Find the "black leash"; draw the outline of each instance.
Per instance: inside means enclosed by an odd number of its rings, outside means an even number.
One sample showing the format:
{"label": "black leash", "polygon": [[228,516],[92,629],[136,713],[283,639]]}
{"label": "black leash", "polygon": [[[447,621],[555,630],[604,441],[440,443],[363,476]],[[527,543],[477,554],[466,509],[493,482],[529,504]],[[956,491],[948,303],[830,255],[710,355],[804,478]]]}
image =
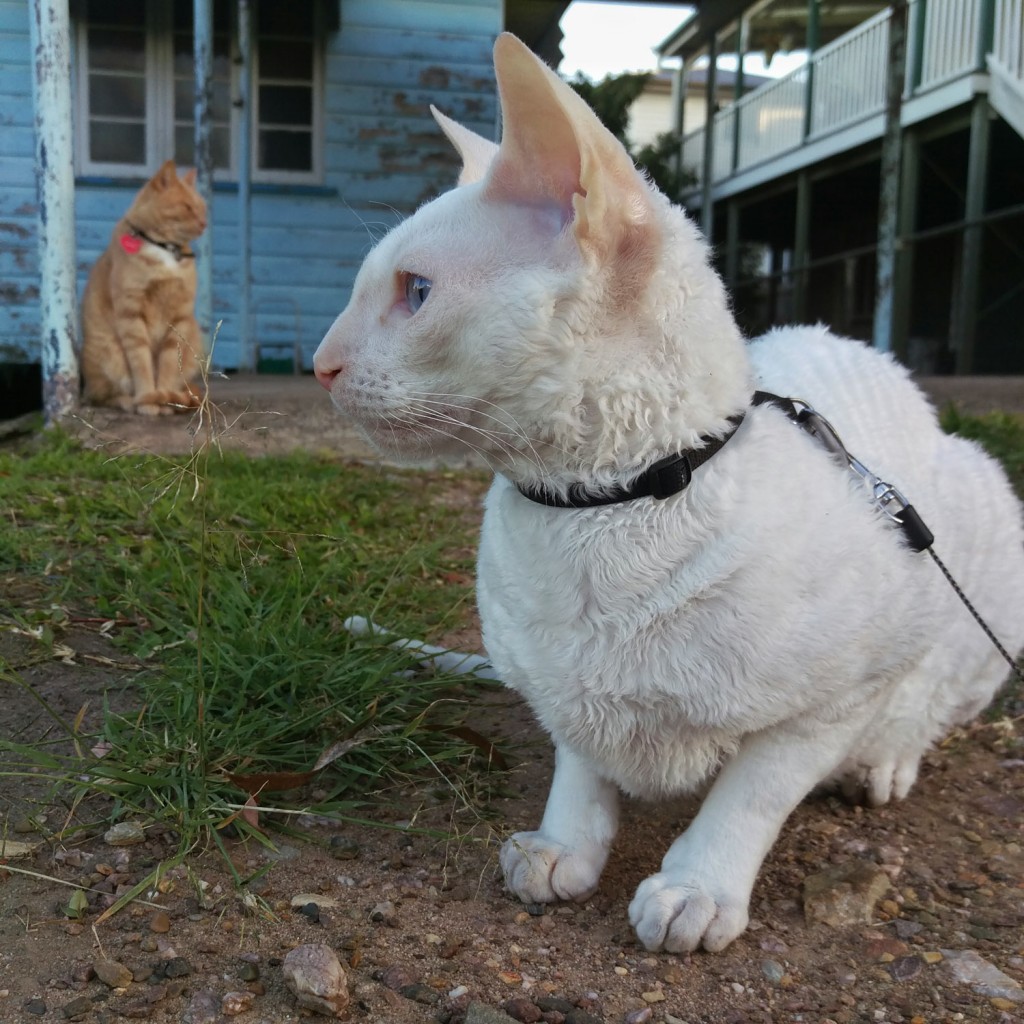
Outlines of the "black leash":
{"label": "black leash", "polygon": [[961,601],[1009,666],[1012,675],[1018,682],[1024,682],[1024,673],[969,599],[933,547],[934,536],[914,508],[894,486],[881,480],[848,452],[835,430],[827,420],[804,402],[772,395],[764,392],[755,392],[754,404],[772,404],[782,409],[793,422],[815,437],[837,461],[865,481],[871,489],[875,507],[901,528],[909,547],[916,552],[927,551]]}
{"label": "black leash", "polygon": [[[873,506],[902,530],[908,547],[915,552],[928,552],[966,608],[1007,663],[1016,679],[1024,683],[1024,674],[974,606],[933,548],[934,536],[915,509],[895,487],[879,478],[849,452],[832,425],[806,402],[757,390],[752,397],[752,406],[769,404],[779,408],[791,421],[814,437],[839,464],[862,479],[871,491]],[[585,484],[572,485],[567,497],[539,487],[516,486],[521,494],[532,501],[549,507],[578,509],[614,504],[646,497],[663,500],[682,491],[689,485],[694,471],[723,449],[744,421],[745,413],[729,418],[730,428],[723,436],[704,435],[700,447],[673,454],[659,460],[638,475],[630,485],[599,492],[588,492]]]}

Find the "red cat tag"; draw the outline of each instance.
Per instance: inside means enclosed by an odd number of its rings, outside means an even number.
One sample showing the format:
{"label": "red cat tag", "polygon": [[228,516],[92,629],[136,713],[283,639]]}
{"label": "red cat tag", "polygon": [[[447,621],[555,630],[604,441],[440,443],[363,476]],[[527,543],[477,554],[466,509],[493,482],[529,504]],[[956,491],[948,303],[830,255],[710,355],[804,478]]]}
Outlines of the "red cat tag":
{"label": "red cat tag", "polygon": [[121,246],[124,251],[129,254],[134,254],[138,253],[142,245],[142,241],[139,237],[129,234],[123,234],[119,240]]}

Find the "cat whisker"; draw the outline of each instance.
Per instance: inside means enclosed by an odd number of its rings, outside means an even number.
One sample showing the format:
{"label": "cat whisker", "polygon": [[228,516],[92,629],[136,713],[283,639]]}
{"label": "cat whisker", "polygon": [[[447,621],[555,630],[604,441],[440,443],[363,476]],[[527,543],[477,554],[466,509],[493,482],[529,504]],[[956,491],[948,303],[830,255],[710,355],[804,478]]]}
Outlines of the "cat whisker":
{"label": "cat whisker", "polygon": [[[483,457],[486,461],[490,459],[496,461],[505,468],[511,470],[515,469],[515,457],[522,458],[524,454],[495,432],[469,424],[449,414],[429,408],[420,408],[420,416],[410,421],[418,426],[425,427],[464,445]],[[444,428],[446,424],[454,425],[464,431],[468,430],[491,442],[498,450],[486,449],[480,445],[474,444],[465,437]],[[538,468],[543,472],[543,467],[538,464]]]}
{"label": "cat whisker", "polygon": [[467,423],[443,410],[451,407],[451,403],[428,403],[418,399],[418,405],[423,417],[434,422],[451,424],[464,430],[468,430],[491,442],[505,457],[505,463],[510,470],[514,467],[514,459],[525,459],[542,471],[544,468],[532,447],[525,451],[510,441],[509,437],[517,438],[521,435],[506,431],[497,431]]}
{"label": "cat whisker", "polygon": [[[558,454],[573,459],[573,453],[549,441],[531,437],[510,412],[495,403],[488,400],[467,395],[455,394],[449,395],[438,393],[411,391],[411,396],[437,399],[450,406],[461,400],[470,404],[461,407],[493,420],[498,423],[509,428],[509,435],[521,438],[535,457],[535,463],[539,468],[543,468],[537,445],[541,446]],[[489,413],[482,409],[476,408],[479,404],[498,411],[500,416]]]}

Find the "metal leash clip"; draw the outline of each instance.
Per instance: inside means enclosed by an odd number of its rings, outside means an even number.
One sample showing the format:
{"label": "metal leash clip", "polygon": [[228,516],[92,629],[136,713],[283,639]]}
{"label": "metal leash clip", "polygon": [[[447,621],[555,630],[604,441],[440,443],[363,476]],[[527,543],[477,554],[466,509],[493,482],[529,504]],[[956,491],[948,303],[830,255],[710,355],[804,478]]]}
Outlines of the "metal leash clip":
{"label": "metal leash clip", "polygon": [[901,528],[910,548],[916,552],[921,552],[931,547],[934,537],[915,509],[895,486],[882,480],[848,451],[836,431],[827,420],[806,403],[801,402],[795,421],[821,443],[826,450],[866,483],[872,493],[872,504],[876,509]]}

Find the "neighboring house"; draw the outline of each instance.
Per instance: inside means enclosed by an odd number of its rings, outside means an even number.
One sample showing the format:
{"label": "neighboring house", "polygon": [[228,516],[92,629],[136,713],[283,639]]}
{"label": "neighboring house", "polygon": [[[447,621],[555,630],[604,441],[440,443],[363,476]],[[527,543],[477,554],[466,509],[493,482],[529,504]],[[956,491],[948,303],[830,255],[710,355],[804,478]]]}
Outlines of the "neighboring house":
{"label": "neighboring house", "polygon": [[[431,102],[482,135],[494,137],[497,114],[491,48],[498,31],[512,29],[549,60],[558,61],[559,21],[567,0],[252,0],[251,204],[248,261],[251,286],[251,332],[247,340],[239,337],[241,207],[238,180],[243,111],[239,105],[239,5],[231,0],[213,0],[214,27],[211,142],[215,166],[212,212],[212,322],[218,323],[214,365],[232,370],[251,360],[290,365],[295,353],[306,370],[322,334],[346,303],[356,270],[376,237],[417,206],[454,183],[458,160],[428,113]],[[187,168],[194,156],[193,0],[70,0],[77,268],[79,295],[91,267],[140,184],[169,156]],[[31,79],[30,0],[0,1],[0,362],[37,362],[40,343],[37,203]]]}
{"label": "neighboring house", "polygon": [[[775,51],[805,51],[803,66],[732,101],[713,89],[712,131],[703,126],[685,135],[681,157],[699,182],[684,200],[712,238],[743,326],[752,334],[776,323],[822,320],[850,336],[874,342],[923,372],[1024,373],[1024,2],[1020,0],[911,0],[909,8],[866,0],[831,5],[817,0],[765,0],[729,5],[704,1],[695,15],[659,47],[662,55],[682,57],[686,67]],[[887,115],[887,74],[896,76]]]}
{"label": "neighboring house", "polygon": [[[631,105],[627,137],[634,150],[654,141],[659,135],[676,130],[679,123],[677,119],[681,111],[683,130],[688,133],[704,125],[707,114],[706,83],[708,71],[704,66],[689,70],[685,83],[684,101],[681,106],[675,95],[679,78],[676,72],[663,70],[651,75],[642,93]],[[737,77],[736,71],[719,69],[716,78],[716,102],[719,107],[735,100]],[[742,87],[744,91],[750,91],[768,80],[764,76],[744,76]]]}

